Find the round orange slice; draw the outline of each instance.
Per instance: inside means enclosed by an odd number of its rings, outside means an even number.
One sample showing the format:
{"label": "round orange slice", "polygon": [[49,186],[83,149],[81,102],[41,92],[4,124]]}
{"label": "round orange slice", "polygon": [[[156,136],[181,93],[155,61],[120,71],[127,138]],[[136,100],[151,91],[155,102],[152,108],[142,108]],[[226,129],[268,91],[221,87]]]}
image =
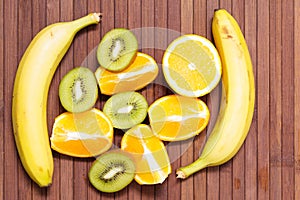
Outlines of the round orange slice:
{"label": "round orange slice", "polygon": [[220,80],[221,76],[221,61],[217,50],[213,44],[207,39],[201,36],[192,34],[188,34],[179,37],[172,42],[171,43],[166,50],[163,57],[162,64],[163,73],[168,84],[176,93],[184,96],[193,97],[199,97],[207,94],[213,90],[217,85]]}
{"label": "round orange slice", "polygon": [[185,140],[190,138],[200,133],[207,125],[209,120],[210,114],[209,110],[206,104],[201,100],[196,98],[180,96],[181,95],[169,95],[160,98],[151,104],[148,110],[148,114],[151,127],[155,135],[162,140],[167,141],[176,141]]}
{"label": "round orange slice", "polygon": [[146,54],[138,52],[136,58],[130,66],[119,72],[113,72],[106,69],[102,67],[98,67],[95,73],[96,78],[102,94],[111,95],[117,93],[128,91],[133,91],[138,90],[146,86],[156,78],[158,74],[158,66],[154,59],[150,56]]}
{"label": "round orange slice", "polygon": [[97,109],[94,108],[88,111],[80,113],[74,113],[66,112],[56,117],[53,127],[52,134],[50,139],[51,143],[51,148],[56,151],[63,154],[76,157],[89,157],[96,156],[110,149],[112,145],[113,135],[113,128],[110,120],[106,117],[104,113]]}
{"label": "round orange slice", "polygon": [[169,158],[165,147],[162,141],[157,138],[152,132],[151,128],[148,125],[142,124],[135,126],[127,131],[124,135],[121,141],[121,149],[130,153],[134,159],[136,170],[135,181],[141,185],[146,184],[148,185],[153,184],[163,183],[168,176],[171,172],[171,168]]}

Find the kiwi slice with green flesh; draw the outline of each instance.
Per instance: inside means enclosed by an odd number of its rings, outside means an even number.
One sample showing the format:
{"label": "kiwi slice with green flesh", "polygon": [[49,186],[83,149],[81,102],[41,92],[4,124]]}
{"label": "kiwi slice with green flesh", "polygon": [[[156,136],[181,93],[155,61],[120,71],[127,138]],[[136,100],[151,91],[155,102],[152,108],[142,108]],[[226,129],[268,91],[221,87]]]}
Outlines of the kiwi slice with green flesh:
{"label": "kiwi slice with green flesh", "polygon": [[76,67],[68,72],[62,79],[59,85],[59,95],[60,101],[62,105],[67,111],[77,113],[86,111],[90,109],[95,105],[98,95],[98,90],[97,81],[93,72],[89,68],[83,67]]}
{"label": "kiwi slice with green flesh", "polygon": [[147,115],[148,104],[144,96],[137,92],[129,91],[131,92],[124,92],[118,93],[112,96],[108,99],[104,105],[103,110],[103,111],[110,119],[112,121],[113,127],[121,129],[127,129],[132,127],[143,122]]}
{"label": "kiwi slice with green flesh", "polygon": [[134,177],[135,173],[135,166],[133,161],[126,152],[116,151],[111,151],[102,155],[95,160],[90,169],[88,175],[90,181],[93,186],[100,191],[109,193],[116,192],[121,190],[131,183]]}
{"label": "kiwi slice with green flesh", "polygon": [[108,70],[113,71],[120,71],[126,68],[134,59],[136,55],[138,48],[138,43],[136,38],[134,34],[130,30],[122,28],[117,28],[112,30],[105,34],[98,47],[97,52],[97,58],[100,65]]}

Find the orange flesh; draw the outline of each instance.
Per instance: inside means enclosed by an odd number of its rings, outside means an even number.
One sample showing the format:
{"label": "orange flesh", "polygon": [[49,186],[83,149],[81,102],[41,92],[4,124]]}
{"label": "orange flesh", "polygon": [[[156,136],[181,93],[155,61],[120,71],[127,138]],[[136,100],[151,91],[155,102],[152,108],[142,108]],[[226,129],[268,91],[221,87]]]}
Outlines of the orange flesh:
{"label": "orange flesh", "polygon": [[71,113],[67,112],[62,114],[56,118],[53,128],[51,139],[51,147],[60,153],[72,156],[81,157],[89,157],[93,156],[98,155],[106,151],[111,147],[113,138],[113,129],[111,123],[105,115],[101,111],[96,109],[91,110],[83,113]]}
{"label": "orange flesh", "polygon": [[[138,53],[133,63],[128,67],[124,70],[120,72],[112,72],[104,69],[100,69],[100,73],[97,78],[100,87],[101,93],[109,95],[121,92],[128,91],[132,91],[140,89],[144,87],[148,84],[154,80],[158,73],[158,67],[153,58],[147,55],[142,53]],[[97,76],[97,71],[96,74]]]}
{"label": "orange flesh", "polygon": [[209,113],[208,109],[205,104],[201,100],[194,98],[185,97],[181,97],[177,95],[170,95],[162,98],[162,100],[158,100],[151,105],[148,112],[150,121],[151,128],[153,129],[154,134],[163,140],[170,141],[180,140],[187,139],[194,136],[199,133],[207,126],[209,118]]}
{"label": "orange flesh", "polygon": [[121,144],[121,148],[125,151],[130,152],[136,164],[136,173],[135,180],[140,184],[155,184],[163,182],[171,172],[170,162],[164,145],[158,138],[154,136],[149,126],[145,125],[137,125],[125,133],[122,139]]}

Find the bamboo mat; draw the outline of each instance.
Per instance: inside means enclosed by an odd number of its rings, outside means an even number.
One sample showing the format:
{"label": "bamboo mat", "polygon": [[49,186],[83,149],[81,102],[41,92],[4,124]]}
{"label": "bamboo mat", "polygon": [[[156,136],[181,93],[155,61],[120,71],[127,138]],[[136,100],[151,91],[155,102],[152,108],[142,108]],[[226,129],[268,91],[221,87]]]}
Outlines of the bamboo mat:
{"label": "bamboo mat", "polygon": [[[100,0],[30,0],[0,0],[0,122],[0,199],[6,200],[27,199],[93,199],[103,200],[108,199],[154,199],[158,200],[193,199],[300,199],[300,69],[300,0]],[[255,76],[256,90],[256,100],[254,117],[250,131],[246,141],[236,156],[224,165],[205,169],[183,181],[177,180],[175,176],[176,168],[190,163],[197,158],[207,135],[207,130],[195,137],[192,144],[186,149],[183,144],[170,146],[167,151],[183,155],[172,161],[172,173],[163,184],[152,186],[141,186],[133,181],[125,190],[112,194],[103,194],[93,188],[86,177],[93,159],[79,159],[66,156],[53,152],[55,169],[52,186],[47,188],[40,188],[30,180],[23,169],[16,151],[11,122],[11,103],[14,78],[18,63],[27,46],[37,32],[47,25],[59,21],[68,21],[85,15],[90,12],[103,12],[101,25],[92,26],[80,31],[56,72],[51,85],[48,102],[48,123],[50,132],[55,117],[64,111],[59,102],[57,89],[61,77],[74,67],[81,65],[106,32],[115,27],[123,27],[140,31],[141,51],[150,54],[160,65],[164,49],[155,48],[161,45],[166,46],[173,38],[168,31],[161,34],[154,34],[150,31],[143,31],[143,27],[156,27],[180,33],[195,33],[212,40],[211,23],[214,9],[225,8],[237,19],[246,38],[252,58]],[[139,91],[147,97],[149,103],[160,97],[170,93],[169,89],[162,84],[152,84]],[[215,109],[216,103],[210,95],[203,97],[211,109]],[[101,109],[107,97],[101,96],[95,106]],[[123,132],[116,131],[115,144],[119,145]],[[161,72],[156,80],[160,83],[165,83]]]}

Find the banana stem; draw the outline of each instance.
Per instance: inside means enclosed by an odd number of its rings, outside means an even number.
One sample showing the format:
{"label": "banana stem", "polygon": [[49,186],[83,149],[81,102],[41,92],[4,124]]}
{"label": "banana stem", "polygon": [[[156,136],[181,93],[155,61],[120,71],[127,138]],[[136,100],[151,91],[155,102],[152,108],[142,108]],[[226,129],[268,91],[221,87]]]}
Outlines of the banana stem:
{"label": "banana stem", "polygon": [[90,25],[93,24],[98,24],[100,22],[102,14],[100,13],[91,13],[87,15],[76,20],[75,20],[72,22],[75,27],[78,31],[85,27]]}
{"label": "banana stem", "polygon": [[200,158],[199,159],[189,165],[188,165],[184,167],[178,168],[176,172],[177,176],[176,178],[184,179],[188,177],[192,174],[208,166],[208,164],[204,159]]}

